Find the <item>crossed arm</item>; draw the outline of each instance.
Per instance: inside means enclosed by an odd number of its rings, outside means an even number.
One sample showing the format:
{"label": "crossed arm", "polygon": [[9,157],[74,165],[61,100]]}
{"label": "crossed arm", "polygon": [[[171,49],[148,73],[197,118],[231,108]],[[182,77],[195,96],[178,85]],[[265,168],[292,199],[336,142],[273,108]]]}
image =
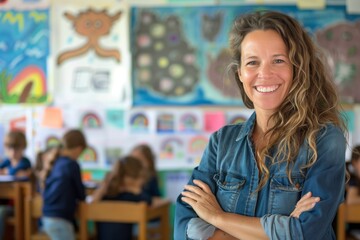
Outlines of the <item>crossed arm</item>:
{"label": "crossed arm", "polygon": [[[189,185],[184,186],[186,191],[182,192],[182,196],[181,200],[190,205],[199,217],[216,228],[215,232],[209,240],[234,239],[268,239],[268,238],[260,222],[260,218],[245,216],[233,213],[224,212],[220,206],[215,196],[211,191],[207,184],[199,180],[193,180],[195,186]],[[312,197],[311,191],[302,197],[296,205],[294,211],[289,215],[292,217],[298,218],[302,212],[312,209],[316,203],[320,201],[319,197]]]}

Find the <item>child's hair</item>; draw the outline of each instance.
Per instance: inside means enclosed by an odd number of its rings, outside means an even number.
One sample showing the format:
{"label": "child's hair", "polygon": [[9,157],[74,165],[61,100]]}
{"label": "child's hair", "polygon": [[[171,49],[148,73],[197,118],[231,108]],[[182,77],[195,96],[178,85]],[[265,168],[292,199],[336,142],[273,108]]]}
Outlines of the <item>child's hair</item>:
{"label": "child's hair", "polygon": [[360,145],[355,146],[352,150],[351,161],[354,162],[352,161],[356,161],[360,160]]}
{"label": "child's hair", "polygon": [[152,150],[150,146],[146,144],[141,144],[134,147],[131,152],[138,151],[142,154],[148,163],[149,167],[147,170],[149,171],[149,177],[156,176],[155,159],[155,155]]}
{"label": "child's hair", "polygon": [[111,197],[116,196],[124,185],[124,177],[130,177],[136,179],[143,177],[145,174],[145,170],[143,165],[139,159],[130,155],[122,158],[115,162],[113,166],[112,171],[107,175],[105,180],[107,183],[107,188],[104,195]]}
{"label": "child's hair", "polygon": [[27,147],[27,143],[25,134],[22,131],[18,130],[11,130],[6,136],[4,140],[4,145],[7,147],[17,149],[24,149]]}
{"label": "child's hair", "polygon": [[73,129],[68,131],[64,134],[64,135],[61,141],[61,143],[59,147],[57,147],[57,151],[54,155],[53,158],[49,159],[48,168],[44,169],[45,173],[43,176],[42,182],[41,186],[45,186],[45,182],[51,171],[54,164],[56,160],[59,156],[62,149],[71,150],[78,147],[82,147],[84,150],[87,146],[86,139],[84,135],[81,130]]}

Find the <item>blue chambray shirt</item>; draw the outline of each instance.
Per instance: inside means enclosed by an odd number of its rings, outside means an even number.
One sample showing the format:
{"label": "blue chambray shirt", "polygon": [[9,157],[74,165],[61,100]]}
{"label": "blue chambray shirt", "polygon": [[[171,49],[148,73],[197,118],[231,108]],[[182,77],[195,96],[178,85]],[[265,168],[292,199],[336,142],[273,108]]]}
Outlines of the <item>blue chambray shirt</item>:
{"label": "blue chambray shirt", "polygon": [[[305,142],[301,147],[291,172],[292,184],[288,179],[286,171],[286,163],[268,165],[270,172],[270,177],[267,183],[260,191],[256,191],[259,181],[259,171],[255,160],[251,136],[256,116],[255,112],[247,122],[234,125],[227,125],[211,135],[209,143],[205,150],[200,164],[193,171],[189,184],[193,184],[192,179],[198,179],[208,184],[224,211],[249,216],[259,217],[262,225],[269,239],[303,239],[320,240],[335,239],[332,223],[338,207],[344,198],[345,182],[345,158],[346,142],[343,132],[338,128],[329,124],[320,131],[317,137],[318,160],[311,168],[301,172],[301,167],[309,161],[310,151]],[[174,240],[195,239],[207,239],[209,235],[204,229],[212,234],[214,228],[199,218],[189,205],[181,201],[181,195],[177,198],[175,214],[174,235]],[[302,213],[299,219],[288,216],[294,209],[298,200],[310,191],[321,199],[312,210]]]}

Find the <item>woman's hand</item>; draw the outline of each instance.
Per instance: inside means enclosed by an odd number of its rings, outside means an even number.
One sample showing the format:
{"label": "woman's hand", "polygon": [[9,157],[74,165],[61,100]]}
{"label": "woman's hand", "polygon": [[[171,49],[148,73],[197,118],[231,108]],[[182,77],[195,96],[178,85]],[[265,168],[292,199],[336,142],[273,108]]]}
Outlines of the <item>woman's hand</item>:
{"label": "woman's hand", "polygon": [[320,198],[318,197],[312,197],[312,193],[310,192],[309,192],[303,196],[297,203],[294,210],[293,211],[290,215],[292,217],[299,218],[301,214],[303,212],[311,210],[316,204],[316,203],[320,201]]}
{"label": "woman's hand", "polygon": [[190,185],[186,185],[185,188],[186,191],[182,192],[182,201],[183,201],[191,206],[200,218],[204,220],[213,225],[216,216],[224,212],[220,206],[215,196],[211,191],[207,184],[199,180],[193,180],[194,186]]}

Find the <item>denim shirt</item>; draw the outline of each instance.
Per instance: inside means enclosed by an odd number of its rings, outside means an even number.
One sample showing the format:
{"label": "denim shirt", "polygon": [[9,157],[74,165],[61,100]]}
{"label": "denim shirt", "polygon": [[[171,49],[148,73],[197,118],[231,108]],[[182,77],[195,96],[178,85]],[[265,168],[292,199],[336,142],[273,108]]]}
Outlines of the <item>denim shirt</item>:
{"label": "denim shirt", "polygon": [[[302,144],[291,172],[292,184],[289,180],[286,171],[286,163],[280,163],[269,165],[270,177],[266,184],[260,191],[256,191],[259,183],[259,172],[254,155],[251,137],[256,116],[254,112],[247,122],[234,125],[227,125],[211,135],[208,145],[205,150],[200,164],[193,171],[189,184],[193,185],[193,179],[198,179],[208,184],[224,211],[235,213],[246,216],[258,217],[269,239],[303,239],[320,240],[335,239],[335,235],[332,228],[332,222],[336,214],[338,206],[344,199],[345,181],[345,159],[346,141],[343,133],[339,128],[329,124],[320,131],[316,138],[317,150],[317,161],[309,169],[301,170],[304,165],[308,163],[311,152],[306,143]],[[204,233],[204,229],[210,230],[210,237],[215,228],[199,218],[189,205],[181,201],[181,194],[176,203],[174,240],[195,239],[207,239],[209,235]],[[299,219],[289,216],[294,209],[299,199],[310,191],[315,196],[320,197],[320,200],[313,209],[302,213]]]}

